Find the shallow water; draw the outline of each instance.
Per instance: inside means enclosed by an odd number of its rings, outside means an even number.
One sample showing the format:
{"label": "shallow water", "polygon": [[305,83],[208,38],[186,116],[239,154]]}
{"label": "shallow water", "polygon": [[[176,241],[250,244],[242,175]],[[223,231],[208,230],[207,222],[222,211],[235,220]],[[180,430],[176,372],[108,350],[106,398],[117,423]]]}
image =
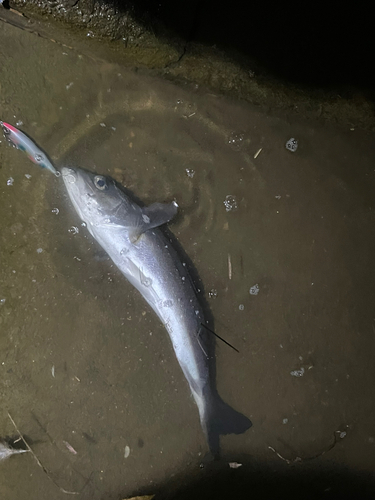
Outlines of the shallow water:
{"label": "shallow water", "polygon": [[[253,427],[243,435],[222,437],[223,469],[230,462],[248,460],[287,466],[268,446],[288,460],[315,458],[319,467],[327,463],[369,472],[375,467],[374,376],[373,352],[375,345],[374,307],[374,137],[362,131],[337,128],[291,116],[281,116],[215,95],[193,86],[179,86],[87,56],[1,23],[0,40],[0,118],[24,129],[50,156],[57,167],[75,165],[113,176],[146,204],[176,199],[181,211],[168,226],[192,262],[204,288],[202,292],[214,318],[216,332],[238,348],[239,354],[221,343],[216,346],[217,384],[223,399],[252,419]],[[194,402],[174,355],[168,335],[146,303],[99,250],[71,207],[61,180],[31,164],[23,154],[0,141],[0,352],[1,398],[0,435],[16,433],[6,414],[8,410],[55,482],[64,489],[81,492],[81,499],[122,498],[136,491],[152,491],[180,474],[200,474],[199,465],[207,449]],[[66,497],[37,466],[29,453],[9,458],[0,468],[0,498],[11,499]],[[299,141],[295,154],[284,147],[292,136]],[[12,39],[12,53],[6,49]]]}

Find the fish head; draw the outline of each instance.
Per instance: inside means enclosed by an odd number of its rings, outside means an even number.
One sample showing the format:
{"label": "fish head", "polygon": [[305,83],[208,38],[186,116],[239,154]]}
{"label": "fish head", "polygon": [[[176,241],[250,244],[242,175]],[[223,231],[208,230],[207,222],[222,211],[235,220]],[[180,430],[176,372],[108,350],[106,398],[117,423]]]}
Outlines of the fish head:
{"label": "fish head", "polygon": [[70,198],[78,214],[82,220],[88,224],[97,226],[110,224],[116,216],[118,208],[128,201],[125,196],[116,185],[115,181],[109,177],[93,173],[80,168],[63,167],[61,170],[62,177]]}

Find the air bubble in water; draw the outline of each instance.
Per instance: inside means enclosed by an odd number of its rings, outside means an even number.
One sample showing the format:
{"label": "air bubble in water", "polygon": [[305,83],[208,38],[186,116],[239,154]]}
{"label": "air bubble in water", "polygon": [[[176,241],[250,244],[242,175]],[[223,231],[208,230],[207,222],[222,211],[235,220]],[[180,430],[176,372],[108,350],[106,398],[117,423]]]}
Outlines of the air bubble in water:
{"label": "air bubble in water", "polygon": [[14,180],[11,176],[7,181],[7,185],[10,186],[12,186],[14,182]]}
{"label": "air bubble in water", "polygon": [[193,178],[195,174],[195,173],[194,169],[185,169],[186,173],[189,178]]}
{"label": "air bubble in water", "polygon": [[242,310],[240,311],[244,310],[244,305],[242,304],[239,305],[239,310]]}
{"label": "air bubble in water", "polygon": [[163,307],[170,308],[168,307],[172,307],[173,303],[173,301],[169,299],[164,301],[163,302]]}
{"label": "air bubble in water", "polygon": [[148,224],[149,222],[150,224],[150,219],[146,214],[142,214],[142,218],[144,222]]}
{"label": "air bubble in water", "polygon": [[252,286],[249,291],[250,295],[258,295],[259,291],[259,286],[260,285],[256,284]]}
{"label": "air bubble in water", "polygon": [[129,249],[125,247],[120,251],[120,255],[124,255],[128,253],[129,251]]}
{"label": "air bubble in water", "polygon": [[286,146],[286,149],[294,153],[297,150],[298,146],[298,141],[294,138],[290,138],[286,143],[285,148]]}
{"label": "air bubble in water", "polygon": [[217,290],[215,289],[211,289],[208,294],[210,298],[216,298],[218,294]]}
{"label": "air bubble in water", "polygon": [[228,143],[233,149],[237,151],[240,150],[244,140],[244,135],[245,134],[241,133],[232,132],[228,138]]}
{"label": "air bubble in water", "polygon": [[43,252],[43,249],[42,248],[38,248],[36,251],[38,252],[36,253],[40,253],[39,254]]}
{"label": "air bubble in water", "polygon": [[59,209],[58,208],[54,208],[50,211],[56,215],[60,214],[59,213]]}
{"label": "air bubble in water", "polygon": [[75,226],[71,226],[73,227],[69,228],[68,232],[72,234],[76,234],[79,233],[79,228]]}
{"label": "air bubble in water", "polygon": [[7,301],[5,300],[7,299],[3,298],[1,299],[0,300],[0,305],[2,305]]}
{"label": "air bubble in water", "polygon": [[225,207],[227,212],[235,210],[239,207],[238,206],[236,198],[234,195],[227,195],[223,203],[224,203]]}

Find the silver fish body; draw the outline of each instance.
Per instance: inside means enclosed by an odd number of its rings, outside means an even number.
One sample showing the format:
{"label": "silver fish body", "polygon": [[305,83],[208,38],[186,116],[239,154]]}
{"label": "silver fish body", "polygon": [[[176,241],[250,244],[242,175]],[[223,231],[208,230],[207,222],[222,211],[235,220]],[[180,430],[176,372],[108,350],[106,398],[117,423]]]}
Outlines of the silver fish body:
{"label": "silver fish body", "polygon": [[62,168],[61,173],[70,198],[80,218],[85,222],[90,233],[108,254],[118,268],[131,283],[141,294],[158,316],[168,332],[178,361],[188,382],[199,411],[201,424],[209,445],[210,451],[216,456],[219,451],[219,434],[242,433],[251,426],[250,420],[223,402],[217,393],[212,369],[209,364],[213,362],[207,330],[201,325],[205,323],[204,314],[186,267],[182,264],[174,248],[159,227],[173,218],[177,211],[177,203],[166,204],[156,203],[147,207],[141,207],[133,201],[117,185],[112,179],[91,173],[82,169]]}

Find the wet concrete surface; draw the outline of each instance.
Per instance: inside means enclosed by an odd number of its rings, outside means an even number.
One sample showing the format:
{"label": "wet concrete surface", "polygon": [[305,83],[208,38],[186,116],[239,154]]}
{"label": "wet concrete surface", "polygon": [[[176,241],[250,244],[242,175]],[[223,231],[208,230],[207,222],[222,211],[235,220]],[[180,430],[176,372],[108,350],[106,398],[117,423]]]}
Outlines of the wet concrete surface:
{"label": "wet concrete surface", "polygon": [[[0,142],[0,312],[1,436],[16,434],[8,411],[48,472],[49,478],[29,454],[14,456],[0,464],[0,494],[3,499],[66,498],[60,488],[80,493],[80,499],[121,499],[136,492],[187,495],[195,488],[206,498],[234,492],[289,494],[292,498],[343,495],[356,488],[362,498],[374,496],[375,433],[374,422],[374,274],[372,262],[375,248],[373,196],[375,147],[373,132],[280,112],[229,99],[198,85],[177,84],[69,49],[7,24],[0,24],[0,118],[22,128],[46,150],[57,166],[77,165],[114,177],[145,203],[177,199],[181,213],[168,226],[192,262],[205,288],[201,291],[215,319],[216,331],[239,349],[238,354],[221,343],[217,346],[217,385],[224,399],[253,420],[253,427],[243,435],[222,437],[222,461],[199,468],[207,449],[196,408],[165,331],[154,314],[110,262],[98,257],[98,248],[71,208],[61,180],[37,168],[21,153]],[[299,141],[295,154],[284,147],[291,136]],[[228,466],[233,462],[244,464],[236,470]],[[255,284],[260,288],[258,294],[249,294]]]}
{"label": "wet concrete surface", "polygon": [[336,10],[326,11],[322,17],[319,10],[311,10],[307,16],[299,9],[284,8],[260,2],[245,6],[243,2],[231,2],[231,9],[222,9],[210,1],[182,3],[170,2],[103,0],[58,1],[40,0],[29,1],[13,0],[8,5],[10,9],[0,8],[0,19],[46,38],[73,47],[78,47],[81,53],[124,65],[133,69],[146,69],[171,81],[198,84],[232,98],[245,100],[250,103],[280,110],[297,112],[303,116],[375,131],[374,102],[374,75],[365,48],[374,45],[372,26],[368,26],[360,11],[341,7],[339,15]]}

